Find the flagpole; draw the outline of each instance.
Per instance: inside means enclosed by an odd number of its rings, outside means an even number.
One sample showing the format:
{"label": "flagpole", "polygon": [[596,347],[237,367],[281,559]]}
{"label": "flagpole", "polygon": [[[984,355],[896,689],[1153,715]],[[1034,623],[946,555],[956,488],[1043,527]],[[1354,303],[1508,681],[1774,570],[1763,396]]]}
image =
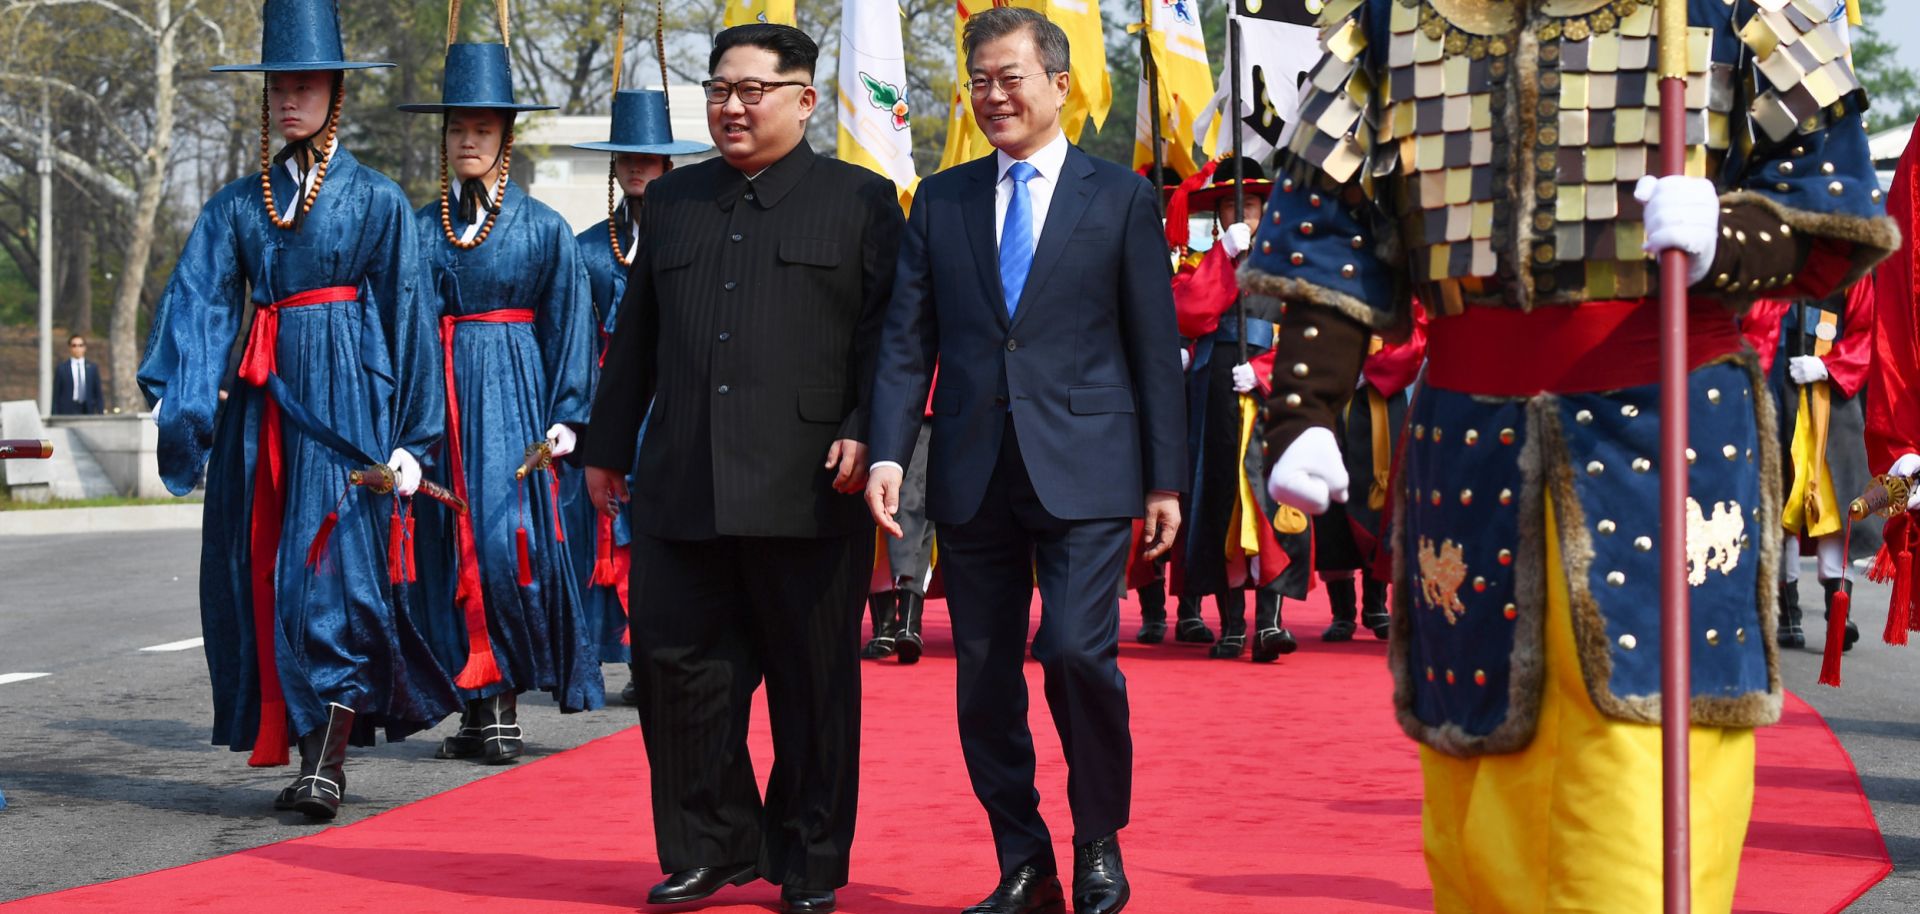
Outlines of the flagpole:
{"label": "flagpole", "polygon": [[[1153,182],[1161,183],[1164,166],[1164,152],[1161,134],[1161,111],[1159,103],[1159,76],[1151,47],[1152,18],[1151,13],[1151,0],[1142,0],[1141,15],[1141,55],[1143,71],[1147,77],[1150,112],[1150,135],[1153,158]],[[1156,192],[1154,196],[1160,215],[1164,218],[1166,213],[1163,195]]]}
{"label": "flagpole", "polygon": [[[1665,914],[1687,914],[1690,910],[1690,614],[1685,535],[1688,492],[1686,445],[1688,424],[1687,325],[1689,254],[1671,247],[1661,253],[1659,302],[1661,402],[1659,529],[1663,531],[1660,559],[1662,614],[1663,885]],[[1661,174],[1684,175],[1686,163],[1686,90],[1688,71],[1687,0],[1659,0]]]}
{"label": "flagpole", "polygon": [[[1243,140],[1240,128],[1240,114],[1243,88],[1241,73],[1241,36],[1240,23],[1230,7],[1228,11],[1228,64],[1231,72],[1228,110],[1224,118],[1231,131],[1231,152],[1234,164],[1235,220],[1244,221],[1244,213],[1247,203],[1243,154]],[[1244,295],[1236,295],[1237,332],[1240,364],[1249,363],[1247,332],[1247,307]]]}

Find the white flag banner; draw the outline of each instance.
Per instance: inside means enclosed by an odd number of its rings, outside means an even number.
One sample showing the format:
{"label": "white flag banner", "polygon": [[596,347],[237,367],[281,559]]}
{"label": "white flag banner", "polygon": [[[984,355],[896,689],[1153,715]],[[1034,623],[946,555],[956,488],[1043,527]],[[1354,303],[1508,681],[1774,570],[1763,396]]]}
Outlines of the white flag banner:
{"label": "white flag banner", "polygon": [[[1291,138],[1301,95],[1300,82],[1322,55],[1318,30],[1310,26],[1253,17],[1234,15],[1241,28],[1241,52],[1238,63],[1241,74],[1242,100],[1236,119],[1240,129],[1243,152],[1252,160],[1264,162]],[[1230,76],[1223,76],[1220,87],[1201,114],[1195,134],[1203,137],[1230,104]],[[1216,157],[1232,149],[1232,134],[1227,130],[1219,130],[1214,153]]]}
{"label": "white flag banner", "polygon": [[902,32],[902,16],[896,0],[844,0],[838,73],[838,154],[841,159],[863,165],[893,180],[904,196],[915,185],[916,173],[912,157],[911,108],[908,98]]}

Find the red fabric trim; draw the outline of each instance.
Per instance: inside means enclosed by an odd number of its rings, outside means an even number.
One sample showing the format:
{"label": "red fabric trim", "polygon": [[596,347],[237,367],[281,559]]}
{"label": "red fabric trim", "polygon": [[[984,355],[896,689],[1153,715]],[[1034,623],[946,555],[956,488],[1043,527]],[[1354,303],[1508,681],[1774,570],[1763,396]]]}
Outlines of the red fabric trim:
{"label": "red fabric trim", "polygon": [[[466,689],[476,689],[498,682],[502,678],[493,654],[486,620],[475,537],[470,513],[456,515],[456,539],[459,563],[456,591],[456,603],[463,613],[469,644],[469,653],[465,666],[455,679],[456,685]],[[535,313],[529,309],[502,309],[467,315],[444,315],[441,320],[444,375],[446,394],[446,420],[451,479],[456,495],[471,505],[462,457],[459,407],[453,354],[454,328],[461,323],[532,323]]]}
{"label": "red fabric trim", "polygon": [[1380,350],[1368,356],[1363,365],[1363,373],[1368,382],[1386,398],[1391,399],[1411,385],[1425,362],[1428,343],[1427,329],[1429,322],[1425,309],[1417,302],[1412,305],[1413,326],[1409,339],[1399,343],[1385,343]]}
{"label": "red fabric trim", "polygon": [[1227,312],[1237,300],[1240,292],[1232,261],[1217,243],[1204,254],[1197,267],[1181,269],[1172,282],[1178,329],[1181,336],[1197,340],[1214,332]]}
{"label": "red fabric trim", "polygon": [[[1435,318],[1429,325],[1428,382],[1436,388],[1487,396],[1524,397],[1546,392],[1569,393],[1598,392],[1652,384],[1658,382],[1658,310],[1652,301],[1600,301],[1572,307],[1549,307],[1530,312],[1492,308],[1471,308],[1459,315]],[[1688,363],[1693,368],[1740,349],[1741,339],[1732,320],[1715,305],[1707,304],[1689,311]]]}
{"label": "red fabric trim", "polygon": [[[275,577],[286,493],[284,434],[279,406],[269,395],[265,400],[259,428],[249,525],[249,573],[260,698],[259,720],[249,766],[268,767],[288,764],[290,758],[287,708],[278,672],[275,647],[277,627]],[[276,350],[280,309],[358,300],[358,287],[340,286],[303,292],[257,309],[239,369],[239,379],[253,386],[262,387],[277,368]]]}

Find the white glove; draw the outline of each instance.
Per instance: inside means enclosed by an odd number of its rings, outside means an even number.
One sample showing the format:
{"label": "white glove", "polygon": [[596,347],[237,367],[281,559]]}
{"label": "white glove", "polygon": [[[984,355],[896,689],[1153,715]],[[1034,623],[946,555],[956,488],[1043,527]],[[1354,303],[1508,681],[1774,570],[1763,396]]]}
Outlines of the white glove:
{"label": "white glove", "polygon": [[1337,443],[1330,429],[1316,426],[1305,431],[1285,450],[1271,472],[1268,481],[1268,493],[1277,502],[1317,516],[1324,513],[1332,502],[1347,503],[1349,495],[1349,478]]}
{"label": "white glove", "polygon": [[555,424],[547,430],[546,437],[550,447],[552,457],[557,459],[566,456],[575,450],[577,443],[577,435],[567,424]]}
{"label": "white glove", "polygon": [[396,491],[402,496],[411,497],[416,493],[422,480],[422,470],[414,456],[405,449],[395,449],[390,456],[387,466],[392,470],[395,476]]}
{"label": "white glove", "polygon": [[1182,371],[1186,371],[1190,368],[1191,362],[1191,353],[1185,348],[1180,348],[1180,359]]}
{"label": "white glove", "polygon": [[1787,368],[1788,374],[1794,384],[1805,385],[1828,379],[1830,374],[1823,360],[1816,356],[1795,356],[1790,359]]}
{"label": "white glove", "polygon": [[1242,363],[1235,366],[1232,370],[1233,387],[1236,393],[1246,393],[1252,391],[1256,385],[1255,371],[1249,363]]}
{"label": "white glove", "polygon": [[[1920,454],[1912,453],[1907,453],[1898,458],[1889,470],[1889,474],[1911,478],[1916,472],[1920,472]],[[1920,488],[1916,488],[1910,495],[1907,505],[1908,510],[1920,509]]]}
{"label": "white glove", "polygon": [[1649,175],[1640,178],[1635,188],[1635,196],[1644,206],[1645,242],[1642,249],[1656,257],[1665,250],[1678,249],[1691,255],[1689,283],[1697,283],[1707,276],[1716,251],[1719,234],[1720,203],[1715,185],[1709,179],[1683,176],[1654,177]]}
{"label": "white glove", "polygon": [[1252,228],[1243,222],[1235,222],[1228,226],[1221,238],[1220,242],[1225,252],[1229,258],[1236,258],[1250,249],[1253,236]]}

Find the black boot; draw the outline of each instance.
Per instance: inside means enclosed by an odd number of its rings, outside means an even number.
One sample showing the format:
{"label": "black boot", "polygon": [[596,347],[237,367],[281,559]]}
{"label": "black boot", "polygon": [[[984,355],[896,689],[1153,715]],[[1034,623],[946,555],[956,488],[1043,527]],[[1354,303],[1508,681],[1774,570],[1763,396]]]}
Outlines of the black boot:
{"label": "black boot", "polygon": [[521,756],[524,747],[522,730],[517,723],[517,695],[513,693],[503,693],[484,700],[488,707],[490,723],[482,729],[482,745],[481,760],[487,764],[502,764]]}
{"label": "black boot", "polygon": [[898,614],[895,629],[895,641],[896,653],[901,664],[908,665],[917,663],[923,653],[922,622],[924,607],[924,596],[905,589],[897,591]]}
{"label": "black boot", "polygon": [[1325,579],[1334,622],[1321,634],[1321,641],[1330,643],[1351,641],[1356,631],[1356,592],[1353,577]]}
{"label": "black boot", "polygon": [[897,618],[898,600],[896,590],[870,594],[868,601],[873,636],[863,647],[860,653],[861,659],[883,659],[894,655],[896,648],[895,626]]}
{"label": "black boot", "polygon": [[1261,588],[1255,595],[1255,632],[1251,659],[1258,663],[1270,663],[1282,655],[1294,653],[1298,646],[1297,641],[1282,624],[1281,610],[1283,598],[1278,594]]}
{"label": "black boot", "polygon": [[1163,584],[1157,582],[1148,586],[1138,589],[1137,593],[1141,608],[1141,617],[1142,623],[1136,635],[1137,644],[1159,644],[1164,640],[1167,628],[1166,619],[1166,595]]}
{"label": "black boot", "polygon": [[1175,641],[1183,643],[1209,644],[1215,641],[1214,633],[1201,620],[1199,597],[1182,596],[1176,606],[1177,620],[1175,630]]}
{"label": "black boot", "polygon": [[482,735],[479,728],[479,720],[483,710],[484,700],[474,699],[465,702],[461,711],[459,728],[454,735],[444,738],[434,757],[441,759],[456,759],[473,757],[481,752]]}
{"label": "black boot", "polygon": [[301,775],[292,787],[287,808],[300,812],[312,819],[326,821],[335,817],[344,795],[344,762],[354,717],[353,711],[341,705],[330,703],[328,719],[323,726],[301,736],[299,745],[302,761]]}
{"label": "black boot", "polygon": [[1778,600],[1778,613],[1777,644],[1784,648],[1804,648],[1806,643],[1798,592],[1797,581],[1783,581],[1779,583]]}
{"label": "black boot", "polygon": [[1378,640],[1388,640],[1390,632],[1390,617],[1386,602],[1387,592],[1387,583],[1364,577],[1361,588],[1361,625],[1371,631]]}
{"label": "black boot", "polygon": [[[1839,580],[1822,580],[1826,610],[1825,618],[1830,622],[1835,591],[1843,591],[1850,596],[1853,588],[1850,580],[1841,579]],[[1853,618],[1853,614],[1849,612],[1845,624],[1843,652],[1850,651],[1860,637],[1860,631]]]}
{"label": "black boot", "polygon": [[628,667],[630,674],[629,682],[623,687],[620,693],[620,700],[625,704],[631,706],[638,706],[639,700],[637,692],[638,672],[637,665],[629,663]]}
{"label": "black boot", "polygon": [[1216,595],[1215,600],[1220,615],[1221,629],[1219,641],[1210,648],[1209,656],[1216,659],[1233,659],[1239,657],[1244,649],[1246,638],[1246,617],[1245,590],[1230,590]]}

